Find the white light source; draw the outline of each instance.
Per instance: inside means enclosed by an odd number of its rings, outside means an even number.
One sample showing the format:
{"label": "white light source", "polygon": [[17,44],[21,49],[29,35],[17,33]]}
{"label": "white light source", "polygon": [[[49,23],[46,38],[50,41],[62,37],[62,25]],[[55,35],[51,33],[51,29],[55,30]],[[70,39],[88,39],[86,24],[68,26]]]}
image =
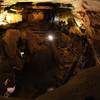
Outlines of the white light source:
{"label": "white light source", "polygon": [[21,56],[22,58],[24,54],[24,52],[20,52]]}
{"label": "white light source", "polygon": [[48,39],[49,41],[53,41],[54,40],[54,36],[52,35],[48,35]]}

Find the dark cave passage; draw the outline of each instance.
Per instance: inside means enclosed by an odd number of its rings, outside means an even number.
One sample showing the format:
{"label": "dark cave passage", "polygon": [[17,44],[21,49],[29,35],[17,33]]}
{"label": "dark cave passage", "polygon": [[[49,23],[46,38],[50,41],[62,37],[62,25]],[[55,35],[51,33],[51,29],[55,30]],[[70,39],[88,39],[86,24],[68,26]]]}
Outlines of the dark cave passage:
{"label": "dark cave passage", "polygon": [[56,85],[56,80],[54,78],[54,73],[55,75],[54,70],[55,72],[54,67],[56,70],[57,64],[54,62],[56,62],[53,54],[52,49],[46,48],[46,49],[38,51],[32,55],[31,54],[29,63],[25,63],[24,66],[24,68],[20,75],[16,78],[18,78],[18,89],[17,89],[15,94],[13,95],[17,97],[28,98],[34,98],[48,91],[46,90],[51,87],[55,87]]}

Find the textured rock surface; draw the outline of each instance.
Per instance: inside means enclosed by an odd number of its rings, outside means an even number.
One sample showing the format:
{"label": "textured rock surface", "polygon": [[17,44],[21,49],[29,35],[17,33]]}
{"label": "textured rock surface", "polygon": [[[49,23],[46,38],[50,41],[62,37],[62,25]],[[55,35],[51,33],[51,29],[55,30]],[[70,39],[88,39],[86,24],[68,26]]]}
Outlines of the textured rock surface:
{"label": "textured rock surface", "polygon": [[35,100],[73,100],[74,97],[74,100],[88,100],[88,99],[85,98],[92,98],[90,99],[89,100],[100,100],[100,95],[99,97],[100,89],[100,85],[99,87],[100,82],[99,77],[100,79],[100,68],[98,67],[93,67],[95,68],[91,68],[87,70],[85,70],[82,72],[77,74],[73,79],[63,86],[59,88],[52,92],[46,94],[42,96],[41,96]]}

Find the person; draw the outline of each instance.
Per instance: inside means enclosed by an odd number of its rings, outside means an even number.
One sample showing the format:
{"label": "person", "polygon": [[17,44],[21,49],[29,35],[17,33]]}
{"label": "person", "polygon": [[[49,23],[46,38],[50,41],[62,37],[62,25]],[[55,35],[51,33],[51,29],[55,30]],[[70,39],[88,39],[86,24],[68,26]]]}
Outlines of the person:
{"label": "person", "polygon": [[7,92],[7,88],[12,87],[16,86],[15,85],[15,75],[12,64],[11,65],[11,60],[9,54],[8,53],[8,49],[7,45],[4,40],[0,39],[0,95],[3,95]]}

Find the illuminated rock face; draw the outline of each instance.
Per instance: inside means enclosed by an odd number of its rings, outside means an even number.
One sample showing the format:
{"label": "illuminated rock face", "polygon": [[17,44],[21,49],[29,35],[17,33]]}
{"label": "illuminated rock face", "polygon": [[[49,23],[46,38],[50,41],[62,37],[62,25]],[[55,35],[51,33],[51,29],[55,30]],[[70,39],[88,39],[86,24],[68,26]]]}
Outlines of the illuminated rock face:
{"label": "illuminated rock face", "polygon": [[87,13],[89,17],[90,21],[90,26],[92,27],[94,39],[99,40],[100,40],[100,27],[99,29],[100,25],[100,20],[99,15],[100,17],[100,12],[94,11],[88,11]]}
{"label": "illuminated rock face", "polygon": [[[34,0],[16,0],[18,1],[12,0],[5,0],[4,3],[4,4],[8,4],[9,5],[13,4],[17,2],[49,2],[47,1],[54,2],[59,2],[66,3],[70,3],[74,6],[75,10],[73,11],[75,16],[77,17],[79,21],[78,20],[78,25],[81,26],[83,24],[85,26],[86,30],[90,37],[93,37],[93,30],[91,26],[91,20],[88,18],[90,18],[87,13],[86,11],[92,9],[90,10],[95,10],[93,9],[97,10],[97,8],[95,5],[94,7],[92,3],[94,3],[98,4],[96,1],[92,2],[89,0],[88,1],[82,0],[54,0],[56,1],[52,0],[43,0],[45,1],[37,0],[32,1]],[[37,14],[31,14],[27,16],[28,23],[29,22],[33,21],[31,22],[39,21],[43,20],[44,16],[41,12]],[[17,15],[14,15],[10,14],[10,17],[8,14],[7,18],[7,22],[9,23],[13,23],[17,22],[21,20],[21,16]],[[62,20],[66,20],[66,18],[61,18]],[[0,23],[3,24],[7,24],[5,23]]]}
{"label": "illuminated rock face", "polygon": [[1,11],[0,18],[0,25],[4,25],[8,24],[15,23],[22,21],[22,15],[19,14],[9,13],[7,11],[3,11],[2,13]]}
{"label": "illuminated rock face", "polygon": [[4,0],[4,4],[9,5],[15,4],[17,2],[49,2],[62,3],[70,3],[74,4],[75,8],[78,8],[76,9],[80,8],[80,7],[82,0]]}
{"label": "illuminated rock face", "polygon": [[97,5],[100,5],[100,1],[96,0],[91,1],[93,0],[82,0],[82,2],[80,4],[81,9],[78,8],[75,12],[75,16],[79,19],[77,20],[80,20],[85,27],[87,32],[88,33],[90,37],[95,38],[99,37],[97,38],[100,38],[100,36],[98,37],[98,34],[96,33],[100,33],[98,29],[96,28],[99,24],[100,20],[99,18],[100,12],[99,6]]}
{"label": "illuminated rock face", "polygon": [[100,28],[99,30],[100,24],[100,8],[99,4],[100,6],[100,1],[98,0],[88,0],[88,2],[85,0],[83,1],[85,1],[83,6],[87,13],[87,15],[90,21],[90,25],[92,29],[93,35],[95,39],[100,40]]}
{"label": "illuminated rock face", "polygon": [[11,13],[7,14],[6,19],[8,23],[15,23],[21,21],[22,21],[22,16],[19,14],[9,14]]}

